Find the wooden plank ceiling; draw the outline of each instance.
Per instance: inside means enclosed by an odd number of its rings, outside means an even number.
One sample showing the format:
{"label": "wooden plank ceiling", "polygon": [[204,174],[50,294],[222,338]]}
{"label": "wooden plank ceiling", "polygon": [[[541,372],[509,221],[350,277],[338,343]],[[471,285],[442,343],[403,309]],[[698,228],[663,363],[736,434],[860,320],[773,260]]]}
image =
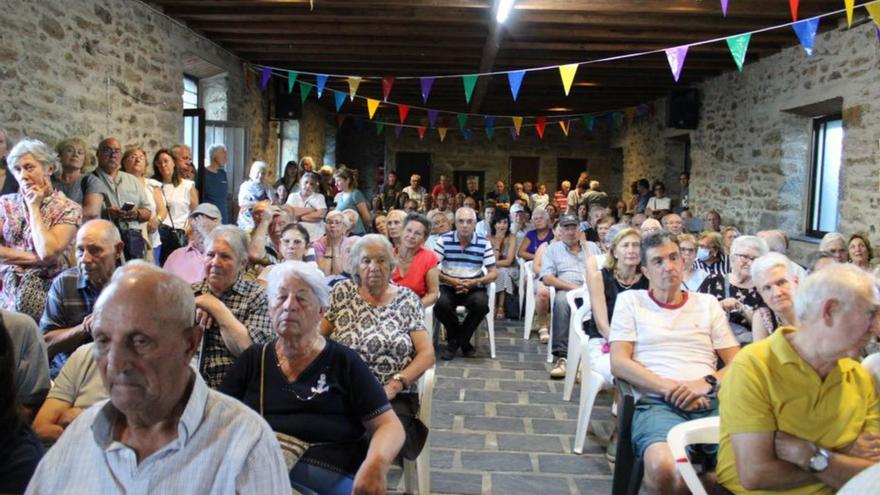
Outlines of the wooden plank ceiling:
{"label": "wooden plank ceiling", "polygon": [[[308,72],[370,76],[426,76],[512,70],[558,65],[659,49],[728,36],[790,22],[791,16],[788,0],[729,0],[728,16],[723,18],[719,0],[518,0],[506,24],[496,25],[493,0],[312,0],[280,0],[153,0],[151,4],[249,62]],[[569,97],[564,95],[558,70],[526,73],[517,102],[512,100],[506,75],[480,78],[470,105],[465,102],[461,78],[436,79],[427,104],[422,103],[418,79],[396,81],[389,101],[447,111],[502,115],[549,115],[610,111],[650,101],[676,87],[682,87],[737,68],[724,41],[690,48],[679,84],[674,82],[664,53],[617,61],[580,66]],[[752,35],[746,64],[799,42],[790,27]],[[843,8],[840,0],[800,0],[799,20]],[[357,94],[382,99],[381,81],[365,79]],[[364,100],[346,103],[343,112],[367,113]],[[397,108],[383,104],[379,118],[396,122]],[[346,80],[331,78],[327,87],[348,91]],[[842,15],[821,20],[821,27],[833,28]],[[333,110],[333,97],[325,93],[321,103]],[[313,83],[313,76],[300,76]]]}

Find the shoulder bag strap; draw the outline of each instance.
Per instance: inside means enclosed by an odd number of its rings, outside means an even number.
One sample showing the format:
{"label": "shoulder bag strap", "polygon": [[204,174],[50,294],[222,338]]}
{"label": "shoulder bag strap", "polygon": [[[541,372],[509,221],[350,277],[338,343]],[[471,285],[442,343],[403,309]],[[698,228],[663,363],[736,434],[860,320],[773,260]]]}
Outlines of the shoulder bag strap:
{"label": "shoulder bag strap", "polygon": [[160,187],[160,191],[165,202],[166,209],[168,213],[167,218],[170,220],[172,229],[177,230],[174,224],[173,217],[171,210],[170,205],[164,192],[164,187],[165,183],[161,183]]}
{"label": "shoulder bag strap", "polygon": [[264,414],[264,391],[265,371],[265,367],[266,351],[268,344],[264,344],[262,349],[261,356],[260,386],[259,411],[261,416],[265,415]]}

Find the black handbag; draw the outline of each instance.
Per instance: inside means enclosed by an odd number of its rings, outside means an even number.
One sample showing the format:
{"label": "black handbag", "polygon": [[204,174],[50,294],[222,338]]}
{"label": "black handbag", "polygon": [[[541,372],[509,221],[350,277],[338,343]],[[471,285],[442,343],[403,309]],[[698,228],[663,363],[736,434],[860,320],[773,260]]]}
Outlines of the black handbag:
{"label": "black handbag", "polygon": [[141,230],[129,229],[123,229],[118,226],[123,244],[123,252],[126,260],[137,259],[143,259],[146,253],[146,242],[142,234]]}

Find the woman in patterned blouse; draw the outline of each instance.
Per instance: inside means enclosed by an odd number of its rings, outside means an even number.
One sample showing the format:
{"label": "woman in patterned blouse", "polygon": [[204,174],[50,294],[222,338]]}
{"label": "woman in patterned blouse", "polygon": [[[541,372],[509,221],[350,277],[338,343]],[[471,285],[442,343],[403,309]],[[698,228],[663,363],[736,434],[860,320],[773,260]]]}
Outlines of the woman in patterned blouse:
{"label": "woman in patterned blouse", "polygon": [[0,273],[2,277],[2,289],[0,293],[0,308],[24,313],[39,321],[44,309],[49,287],[54,276],[70,266],[64,254],[75,236],[82,217],[81,207],[62,193],[53,189],[50,178],[58,163],[58,157],[47,145],[37,140],[24,139],[13,148],[8,156],[9,170],[19,184],[19,192],[0,197]]}
{"label": "woman in patterned blouse", "polygon": [[396,265],[390,241],[377,234],[369,234],[358,240],[351,250],[351,280],[339,283],[332,288],[330,296],[330,309],[325,313],[321,328],[323,334],[356,351],[384,387],[386,394],[407,430],[407,441],[404,452],[413,440],[408,424],[418,411],[418,396],[414,385],[421,375],[435,363],[432,340],[426,331],[420,298],[412,290],[390,282],[390,276]]}

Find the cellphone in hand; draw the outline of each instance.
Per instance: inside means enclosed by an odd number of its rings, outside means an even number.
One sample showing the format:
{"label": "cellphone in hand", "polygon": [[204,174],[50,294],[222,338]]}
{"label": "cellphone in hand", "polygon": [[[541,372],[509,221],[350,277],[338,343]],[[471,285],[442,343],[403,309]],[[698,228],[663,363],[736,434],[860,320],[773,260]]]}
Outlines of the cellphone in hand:
{"label": "cellphone in hand", "polygon": [[129,211],[133,209],[134,209],[135,204],[131,202],[127,202],[122,205],[121,210],[125,211]]}

